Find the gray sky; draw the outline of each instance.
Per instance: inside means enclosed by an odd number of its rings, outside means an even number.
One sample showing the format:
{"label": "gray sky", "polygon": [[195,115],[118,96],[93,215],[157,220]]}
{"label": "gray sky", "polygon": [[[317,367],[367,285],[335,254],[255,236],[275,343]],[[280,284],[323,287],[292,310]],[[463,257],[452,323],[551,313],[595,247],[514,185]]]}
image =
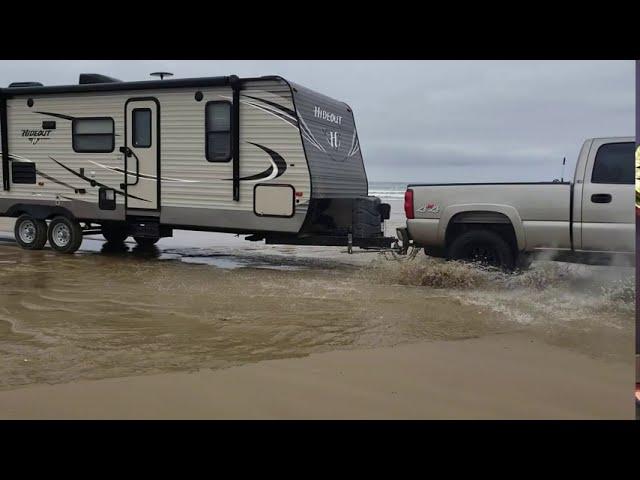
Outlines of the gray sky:
{"label": "gray sky", "polygon": [[560,176],[562,157],[567,156],[566,177],[570,176],[584,138],[600,136],[632,136],[634,132],[634,61],[267,61],[256,61],[0,61],[0,85],[5,86],[14,81],[39,81],[47,85],[77,83],[79,72],[101,73],[125,80],[147,80],[150,72],[161,70],[173,72],[176,78],[225,75],[254,76],[277,74],[350,104],[354,111],[368,176],[373,181],[443,182],[450,181],[523,181],[550,180]]}

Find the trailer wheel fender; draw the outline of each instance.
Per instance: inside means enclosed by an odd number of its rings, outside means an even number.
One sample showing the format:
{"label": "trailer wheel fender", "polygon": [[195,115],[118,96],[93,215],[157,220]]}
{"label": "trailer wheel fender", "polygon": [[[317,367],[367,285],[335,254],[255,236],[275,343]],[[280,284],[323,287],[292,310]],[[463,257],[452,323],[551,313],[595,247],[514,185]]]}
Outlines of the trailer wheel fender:
{"label": "trailer wheel fender", "polygon": [[508,205],[490,204],[462,204],[460,205],[450,205],[443,211],[438,224],[437,238],[439,244],[445,245],[446,237],[446,233],[451,221],[455,215],[462,213],[485,212],[492,212],[501,214],[507,217],[511,223],[516,237],[517,246],[519,251],[524,251],[526,243],[523,224],[518,212],[514,207]]}
{"label": "trailer wheel fender", "polygon": [[58,206],[39,205],[31,204],[15,204],[9,208],[5,215],[11,217],[17,217],[23,214],[28,214],[39,220],[45,220],[50,219],[56,216],[63,216],[71,220],[75,220],[75,216],[66,208]]}

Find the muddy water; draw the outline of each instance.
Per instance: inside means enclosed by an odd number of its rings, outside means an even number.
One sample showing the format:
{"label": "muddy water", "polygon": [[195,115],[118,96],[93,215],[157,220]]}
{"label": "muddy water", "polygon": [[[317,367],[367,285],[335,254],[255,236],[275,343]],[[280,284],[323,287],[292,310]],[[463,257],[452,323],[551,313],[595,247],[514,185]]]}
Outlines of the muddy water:
{"label": "muddy water", "polygon": [[139,251],[131,243],[115,250],[97,238],[86,238],[80,251],[74,256],[57,255],[48,249],[33,253],[18,248],[8,234],[0,234],[0,390],[24,385],[222,367],[269,359],[302,356],[318,351],[391,345],[423,339],[458,339],[503,332],[524,331],[534,337],[606,360],[631,361],[633,348],[633,268],[595,267],[538,261],[525,275],[506,275],[430,259],[421,254],[408,263],[389,260],[373,252],[349,256],[339,248],[264,246],[226,235],[177,232],[174,239],[163,239],[155,250]]}

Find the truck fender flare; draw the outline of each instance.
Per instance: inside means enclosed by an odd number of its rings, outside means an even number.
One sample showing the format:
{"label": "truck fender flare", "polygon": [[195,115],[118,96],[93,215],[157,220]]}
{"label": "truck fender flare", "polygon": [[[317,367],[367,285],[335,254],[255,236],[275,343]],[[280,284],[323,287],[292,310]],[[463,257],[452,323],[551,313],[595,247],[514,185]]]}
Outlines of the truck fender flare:
{"label": "truck fender flare", "polygon": [[465,204],[451,205],[445,208],[441,216],[438,224],[437,237],[440,244],[444,245],[446,238],[446,232],[452,218],[457,214],[465,212],[478,212],[482,211],[499,213],[504,215],[508,218],[512,225],[515,233],[518,250],[523,251],[526,245],[525,238],[525,233],[523,224],[518,212],[514,207],[508,205],[492,204],[481,204]]}

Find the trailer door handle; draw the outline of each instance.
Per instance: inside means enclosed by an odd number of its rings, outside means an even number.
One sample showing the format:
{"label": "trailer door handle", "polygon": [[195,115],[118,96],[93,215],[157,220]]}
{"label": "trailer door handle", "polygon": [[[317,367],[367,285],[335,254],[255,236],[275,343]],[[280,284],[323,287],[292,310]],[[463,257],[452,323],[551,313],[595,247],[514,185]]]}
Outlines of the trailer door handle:
{"label": "trailer door handle", "polygon": [[[127,186],[133,186],[139,183],[140,174],[139,169],[140,171],[140,162],[138,156],[128,147],[124,146],[119,149],[121,153],[125,154],[125,183],[121,184],[121,188],[125,188]],[[128,177],[130,174],[128,168],[128,163],[126,159],[131,157],[133,156],[136,162],[135,182],[131,183],[128,182]]]}
{"label": "trailer door handle", "polygon": [[[139,183],[140,173],[140,163],[139,159],[135,153],[131,152],[136,162],[135,182],[131,183],[126,182],[128,186],[131,186],[136,185]],[[127,180],[129,174],[127,168]]]}
{"label": "trailer door handle", "polygon": [[612,195],[610,194],[593,194],[591,197],[591,201],[594,203],[610,203],[612,200]]}

